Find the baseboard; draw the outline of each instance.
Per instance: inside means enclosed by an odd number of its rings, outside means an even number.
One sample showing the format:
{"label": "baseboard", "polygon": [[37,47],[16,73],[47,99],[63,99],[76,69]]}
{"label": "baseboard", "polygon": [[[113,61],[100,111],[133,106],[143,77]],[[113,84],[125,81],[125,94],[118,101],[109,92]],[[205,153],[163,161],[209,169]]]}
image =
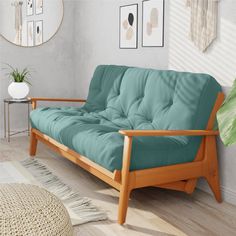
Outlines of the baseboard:
{"label": "baseboard", "polygon": [[[228,188],[224,186],[221,186],[222,197],[224,201],[234,205],[236,205],[236,191]],[[197,187],[198,188],[205,192],[209,193],[209,194],[213,195],[213,194],[206,182],[200,181]]]}

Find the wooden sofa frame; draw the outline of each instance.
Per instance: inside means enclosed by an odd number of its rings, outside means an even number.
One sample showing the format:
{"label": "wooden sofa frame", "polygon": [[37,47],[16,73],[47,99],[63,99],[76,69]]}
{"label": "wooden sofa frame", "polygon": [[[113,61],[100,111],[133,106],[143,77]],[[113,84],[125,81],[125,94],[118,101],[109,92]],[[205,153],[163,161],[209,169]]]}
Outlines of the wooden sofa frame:
{"label": "wooden sofa frame", "polygon": [[[50,137],[33,128],[31,129],[30,144],[30,155],[35,157],[36,153],[37,145],[38,140],[44,143],[61,155],[99,178],[119,191],[120,190],[118,216],[118,223],[122,225],[125,221],[126,217],[130,192],[134,189],[150,186],[152,186],[182,191],[190,194],[194,191],[198,177],[204,177],[207,181],[215,197],[218,202],[222,202],[219,178],[218,167],[216,143],[216,137],[219,133],[215,130],[213,130],[216,114],[224,99],[223,93],[219,93],[208,122],[206,130],[122,130],[118,132],[124,136],[123,162],[122,171],[116,170],[113,173],[86,158],[78,153],[59,143]],[[130,171],[130,163],[132,144],[132,138],[139,136],[203,136],[202,141],[194,161],[192,162],[167,166],[140,170]],[[82,99],[42,98],[31,98],[32,104],[32,109],[36,109],[38,101],[43,101],[79,102],[83,103],[87,101]]]}

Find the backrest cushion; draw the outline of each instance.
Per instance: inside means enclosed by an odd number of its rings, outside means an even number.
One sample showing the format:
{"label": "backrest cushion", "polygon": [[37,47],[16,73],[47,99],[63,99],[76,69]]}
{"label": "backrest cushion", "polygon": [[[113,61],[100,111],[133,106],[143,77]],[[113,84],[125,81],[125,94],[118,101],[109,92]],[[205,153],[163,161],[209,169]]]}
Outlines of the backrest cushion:
{"label": "backrest cushion", "polygon": [[211,112],[218,94],[221,90],[221,88],[214,78],[209,75],[184,72],[168,71],[162,71],[150,69],[134,68],[129,68],[121,66],[99,66],[96,71],[90,86],[88,101],[85,107],[89,108],[91,111],[95,109],[100,110],[99,114],[106,120],[110,121],[121,129],[155,129],[160,130],[199,129],[205,129]]}
{"label": "backrest cushion", "polygon": [[88,97],[85,105],[84,108],[85,109],[90,112],[95,111],[101,111],[105,109],[107,105],[107,98],[109,93],[110,93],[112,86],[113,88],[114,81],[121,81],[122,78],[125,72],[125,71],[129,68],[125,66],[105,65],[101,65],[96,68],[96,69],[90,84]]}

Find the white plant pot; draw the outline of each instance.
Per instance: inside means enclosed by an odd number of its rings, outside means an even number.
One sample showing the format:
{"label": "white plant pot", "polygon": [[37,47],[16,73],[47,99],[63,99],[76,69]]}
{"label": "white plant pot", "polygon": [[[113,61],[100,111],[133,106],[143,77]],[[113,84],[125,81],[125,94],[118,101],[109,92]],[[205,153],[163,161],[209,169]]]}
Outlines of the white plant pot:
{"label": "white plant pot", "polygon": [[15,99],[22,99],[26,97],[29,93],[29,86],[24,82],[12,82],[9,86],[8,88],[8,92],[11,97]]}

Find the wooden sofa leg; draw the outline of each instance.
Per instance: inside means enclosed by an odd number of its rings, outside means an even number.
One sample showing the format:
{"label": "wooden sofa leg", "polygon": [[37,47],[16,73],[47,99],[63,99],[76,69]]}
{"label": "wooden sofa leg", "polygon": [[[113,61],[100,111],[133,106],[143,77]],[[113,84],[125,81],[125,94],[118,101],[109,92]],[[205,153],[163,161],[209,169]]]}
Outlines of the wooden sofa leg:
{"label": "wooden sofa leg", "polygon": [[37,145],[38,141],[34,132],[32,131],[31,130],[30,139],[30,148],[29,152],[30,156],[34,156],[36,155]]}
{"label": "wooden sofa leg", "polygon": [[218,173],[215,173],[215,174],[211,176],[207,176],[206,179],[214,195],[216,200],[220,203],[222,202],[222,198],[221,194],[220,185]]}
{"label": "wooden sofa leg", "polygon": [[119,201],[118,218],[118,223],[121,225],[125,223],[128,205],[129,197],[131,189],[130,176],[130,162],[132,146],[132,137],[125,136],[124,141],[123,160],[121,180],[121,185]]}
{"label": "wooden sofa leg", "polygon": [[207,170],[205,174],[205,177],[216,199],[220,204],[222,201],[221,191],[220,186],[220,182],[218,166],[217,154],[216,147],[216,141],[215,137],[207,137],[206,140],[206,145],[207,165]]}
{"label": "wooden sofa leg", "polygon": [[123,188],[120,193],[119,201],[119,205],[118,222],[121,226],[122,225],[125,223],[127,213],[129,198],[130,194],[130,190],[126,191],[125,190],[124,188]]}

